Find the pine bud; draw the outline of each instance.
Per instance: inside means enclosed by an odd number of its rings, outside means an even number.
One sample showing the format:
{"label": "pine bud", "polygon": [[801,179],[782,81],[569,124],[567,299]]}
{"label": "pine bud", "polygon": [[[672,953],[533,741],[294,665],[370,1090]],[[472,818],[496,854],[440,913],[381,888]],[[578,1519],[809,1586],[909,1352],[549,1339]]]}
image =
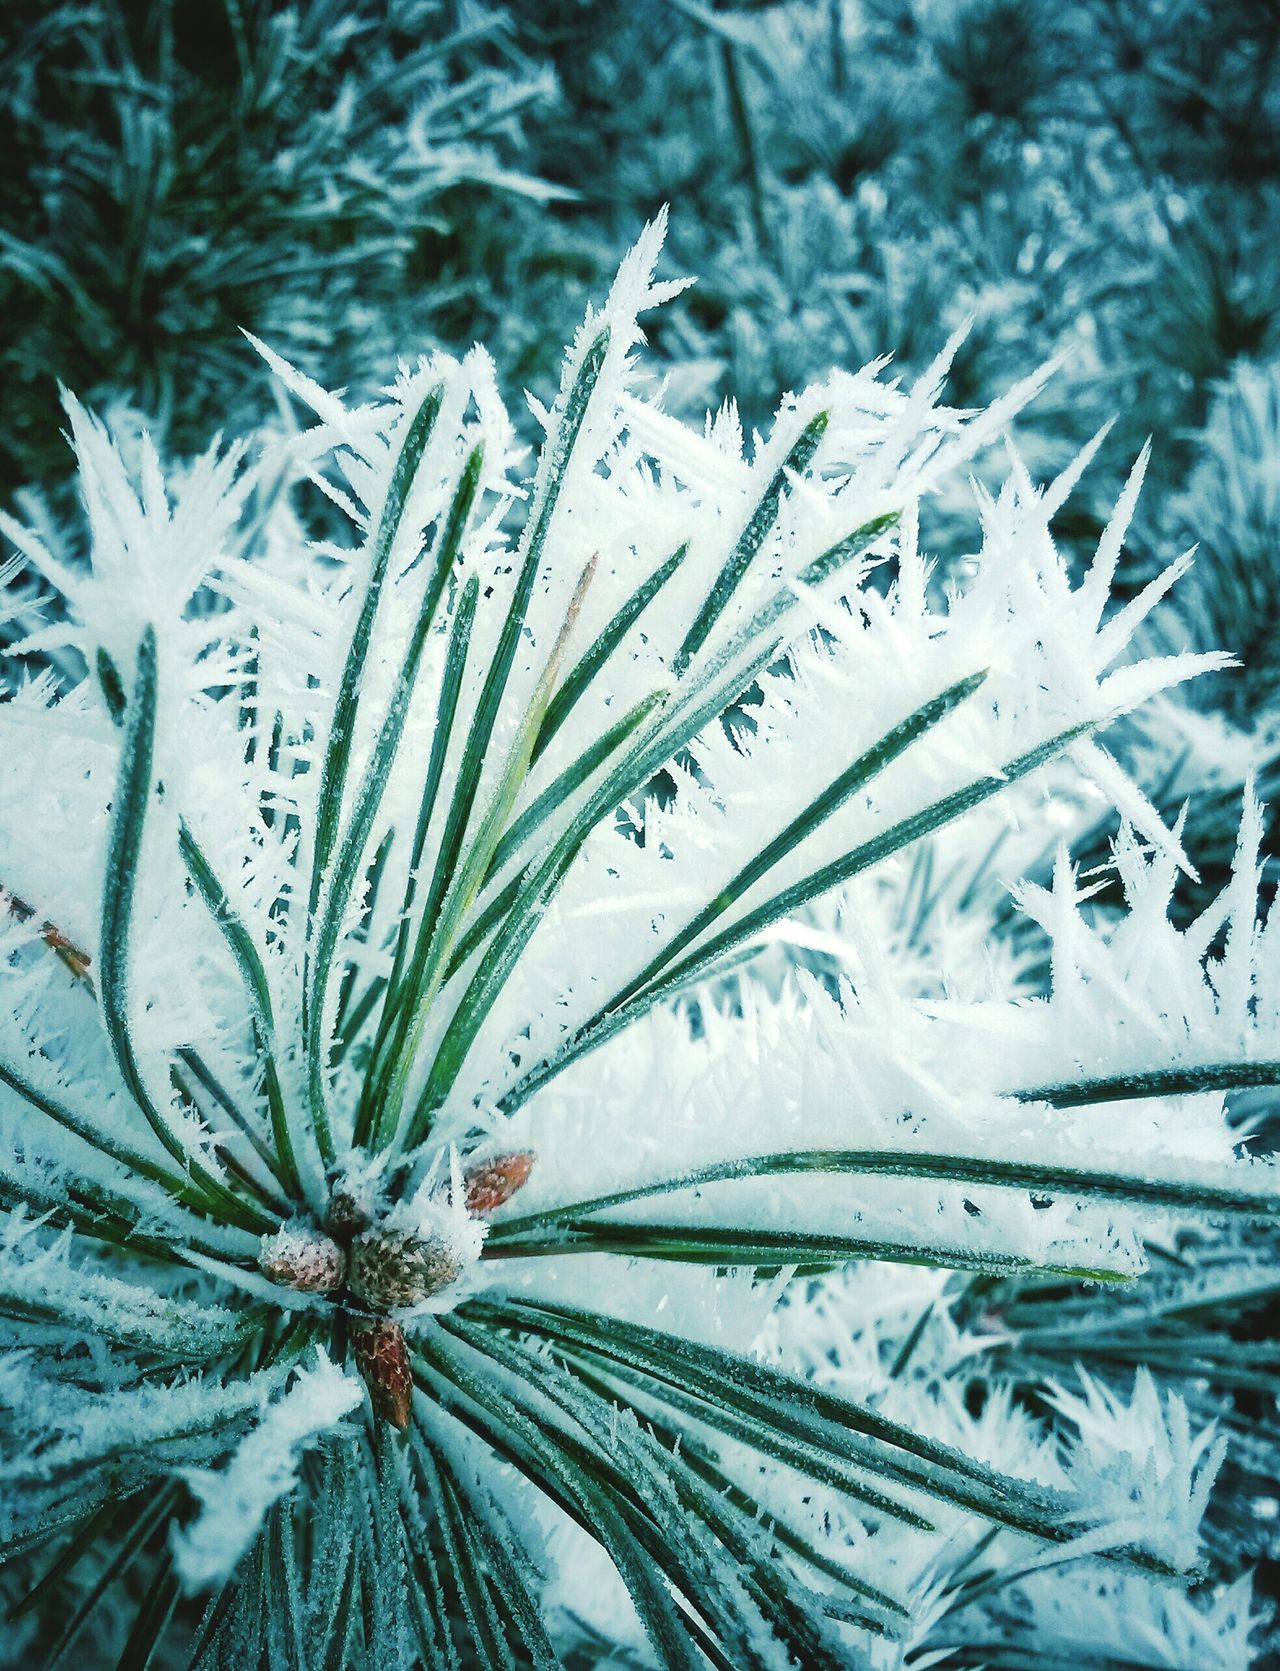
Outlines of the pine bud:
{"label": "pine bud", "polygon": [[305,1292],[330,1293],[342,1286],[346,1270],[346,1257],[341,1247],[329,1236],[318,1230],[286,1227],[261,1241],[258,1260],[260,1271],[273,1282]]}
{"label": "pine bud", "polygon": [[412,1384],[406,1338],[400,1326],[388,1321],[380,1321],[369,1328],[353,1332],[351,1339],[357,1365],[368,1388],[375,1413],[402,1432],[408,1427],[411,1412]]}
{"label": "pine bud", "polygon": [[455,1281],[462,1270],[459,1259],[444,1240],[436,1235],[421,1236],[408,1232],[377,1228],[357,1236],[350,1251],[349,1285],[354,1294],[379,1310],[416,1305]]}
{"label": "pine bud", "polygon": [[368,1228],[374,1217],[371,1193],[347,1180],[335,1185],[325,1217],[326,1228],[335,1236],[344,1240]]}
{"label": "pine bud", "polygon": [[476,1163],[465,1172],[466,1206],[469,1213],[488,1217],[523,1187],[531,1174],[535,1158],[531,1152],[512,1152],[491,1157]]}

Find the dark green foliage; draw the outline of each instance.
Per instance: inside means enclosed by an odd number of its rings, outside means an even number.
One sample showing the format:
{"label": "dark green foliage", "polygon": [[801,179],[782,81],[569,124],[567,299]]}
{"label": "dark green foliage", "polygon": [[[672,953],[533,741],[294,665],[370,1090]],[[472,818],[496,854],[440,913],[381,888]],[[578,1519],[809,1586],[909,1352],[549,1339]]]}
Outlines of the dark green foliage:
{"label": "dark green foliage", "polygon": [[420,346],[431,308],[423,248],[448,192],[452,217],[472,218],[488,197],[528,189],[521,175],[506,172],[524,113],[550,97],[551,83],[519,50],[501,13],[475,13],[433,0],[308,0],[287,9],[261,0],[63,3],[16,0],[4,7],[0,81],[6,164],[0,188],[0,315],[4,322],[7,401],[0,446],[0,490],[66,475],[66,454],[51,417],[54,378],[101,406],[130,404],[180,452],[221,428],[261,418],[259,373],[237,332],[252,328],[302,365],[351,372],[353,347],[367,355],[372,332],[388,353]]}

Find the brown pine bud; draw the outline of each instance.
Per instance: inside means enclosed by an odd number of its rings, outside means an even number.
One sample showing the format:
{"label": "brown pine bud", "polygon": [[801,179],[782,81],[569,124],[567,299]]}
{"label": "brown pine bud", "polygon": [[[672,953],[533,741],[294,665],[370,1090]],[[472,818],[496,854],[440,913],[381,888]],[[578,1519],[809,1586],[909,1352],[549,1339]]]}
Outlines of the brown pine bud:
{"label": "brown pine bud", "polygon": [[403,1231],[374,1228],[358,1236],[351,1246],[348,1283],[353,1293],[378,1310],[417,1305],[456,1280],[462,1268],[459,1259],[442,1238],[432,1235],[424,1237]]}
{"label": "brown pine bud", "polygon": [[325,1217],[325,1226],[334,1236],[344,1240],[368,1228],[373,1218],[373,1210],[369,1192],[344,1181],[335,1186]]}
{"label": "brown pine bud", "polygon": [[496,1155],[475,1163],[465,1173],[465,1202],[468,1212],[474,1215],[488,1217],[524,1186],[532,1172],[535,1157],[531,1152],[523,1151]]}
{"label": "brown pine bud", "polygon": [[413,1386],[406,1338],[400,1326],[388,1321],[379,1321],[369,1328],[353,1332],[351,1339],[357,1365],[368,1388],[375,1414],[401,1431],[407,1428],[410,1418]]}
{"label": "brown pine bud", "polygon": [[259,1269],[272,1281],[304,1292],[331,1293],[342,1286],[346,1271],[346,1256],[343,1250],[331,1237],[317,1230],[286,1226],[271,1236],[262,1238],[259,1254]]}

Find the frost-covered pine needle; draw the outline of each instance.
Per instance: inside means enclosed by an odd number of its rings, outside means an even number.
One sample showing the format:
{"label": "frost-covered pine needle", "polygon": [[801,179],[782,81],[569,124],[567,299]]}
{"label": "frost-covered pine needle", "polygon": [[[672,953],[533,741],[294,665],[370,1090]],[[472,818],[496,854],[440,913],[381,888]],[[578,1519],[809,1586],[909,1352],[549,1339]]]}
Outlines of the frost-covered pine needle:
{"label": "frost-covered pine needle", "polygon": [[[53,1663],[110,1617],[127,1664],[379,1666],[554,1666],[594,1634],[667,1667],[897,1666],[927,1640],[1002,1664],[978,1625],[1089,1561],[1117,1596],[1192,1574],[1222,1441],[1144,1375],[1127,1394],[1087,1379],[1053,1393],[1068,1445],[1003,1387],[982,1419],[935,1387],[851,1379],[846,1355],[815,1352],[821,1322],[760,1334],[791,1278],[842,1267],[1133,1285],[1170,1222],[1252,1225],[1280,1206],[1276,1166],[1247,1156],[1226,1095],[1280,1081],[1280,962],[1258,908],[1260,808],[1247,788],[1233,881],[1189,927],[1167,909],[1194,857],[1105,745],[1114,720],[1227,658],[1215,653],[1145,657],[1135,636],[1184,564],[1119,606],[1110,590],[1131,493],[1080,577],[1055,544],[1050,522],[1079,472],[1040,488],[1014,452],[1001,491],[975,490],[976,560],[963,587],[934,583],[920,510],[1002,433],[1048,375],[1032,374],[986,413],[940,406],[946,359],[909,387],[872,365],[787,397],[768,435],[746,443],[731,406],[693,430],[666,414],[639,372],[640,316],[682,288],[653,281],[663,222],[648,228],[570,348],[534,476],[526,481],[490,359],[426,357],[370,405],[349,405],[258,344],[283,394],[311,416],[274,454],[218,447],[168,478],[149,444],[130,470],[95,417],[67,397],[94,559],[73,568],[15,523],[4,531],[65,606],[36,619],[24,596],[14,666],[81,665],[83,677],[16,676],[0,709],[0,874],[5,890],[0,1028],[3,1375],[0,1531],[26,1663]],[[1051,991],[1037,1000],[993,957],[983,993],[920,994],[859,898],[968,819],[1050,816],[1049,784],[1115,806],[1125,915],[1103,928],[1067,855],[1016,900],[1049,948]],[[813,923],[838,889],[847,902],[842,979],[778,976],[767,950]],[[1185,1637],[1249,1635],[1246,1600],[1227,1619],[1188,1600]],[[244,538],[245,507],[268,471],[292,489]]]}

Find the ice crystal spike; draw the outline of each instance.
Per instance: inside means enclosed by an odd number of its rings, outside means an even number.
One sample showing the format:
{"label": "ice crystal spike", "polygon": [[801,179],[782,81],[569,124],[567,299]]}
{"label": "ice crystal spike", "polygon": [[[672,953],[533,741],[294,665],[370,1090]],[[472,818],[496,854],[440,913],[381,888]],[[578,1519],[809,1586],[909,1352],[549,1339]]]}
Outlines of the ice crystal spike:
{"label": "ice crystal spike", "polygon": [[535,1157],[530,1151],[519,1151],[495,1155],[475,1163],[467,1169],[464,1177],[466,1207],[471,1214],[486,1217],[495,1212],[523,1188],[532,1173]]}

